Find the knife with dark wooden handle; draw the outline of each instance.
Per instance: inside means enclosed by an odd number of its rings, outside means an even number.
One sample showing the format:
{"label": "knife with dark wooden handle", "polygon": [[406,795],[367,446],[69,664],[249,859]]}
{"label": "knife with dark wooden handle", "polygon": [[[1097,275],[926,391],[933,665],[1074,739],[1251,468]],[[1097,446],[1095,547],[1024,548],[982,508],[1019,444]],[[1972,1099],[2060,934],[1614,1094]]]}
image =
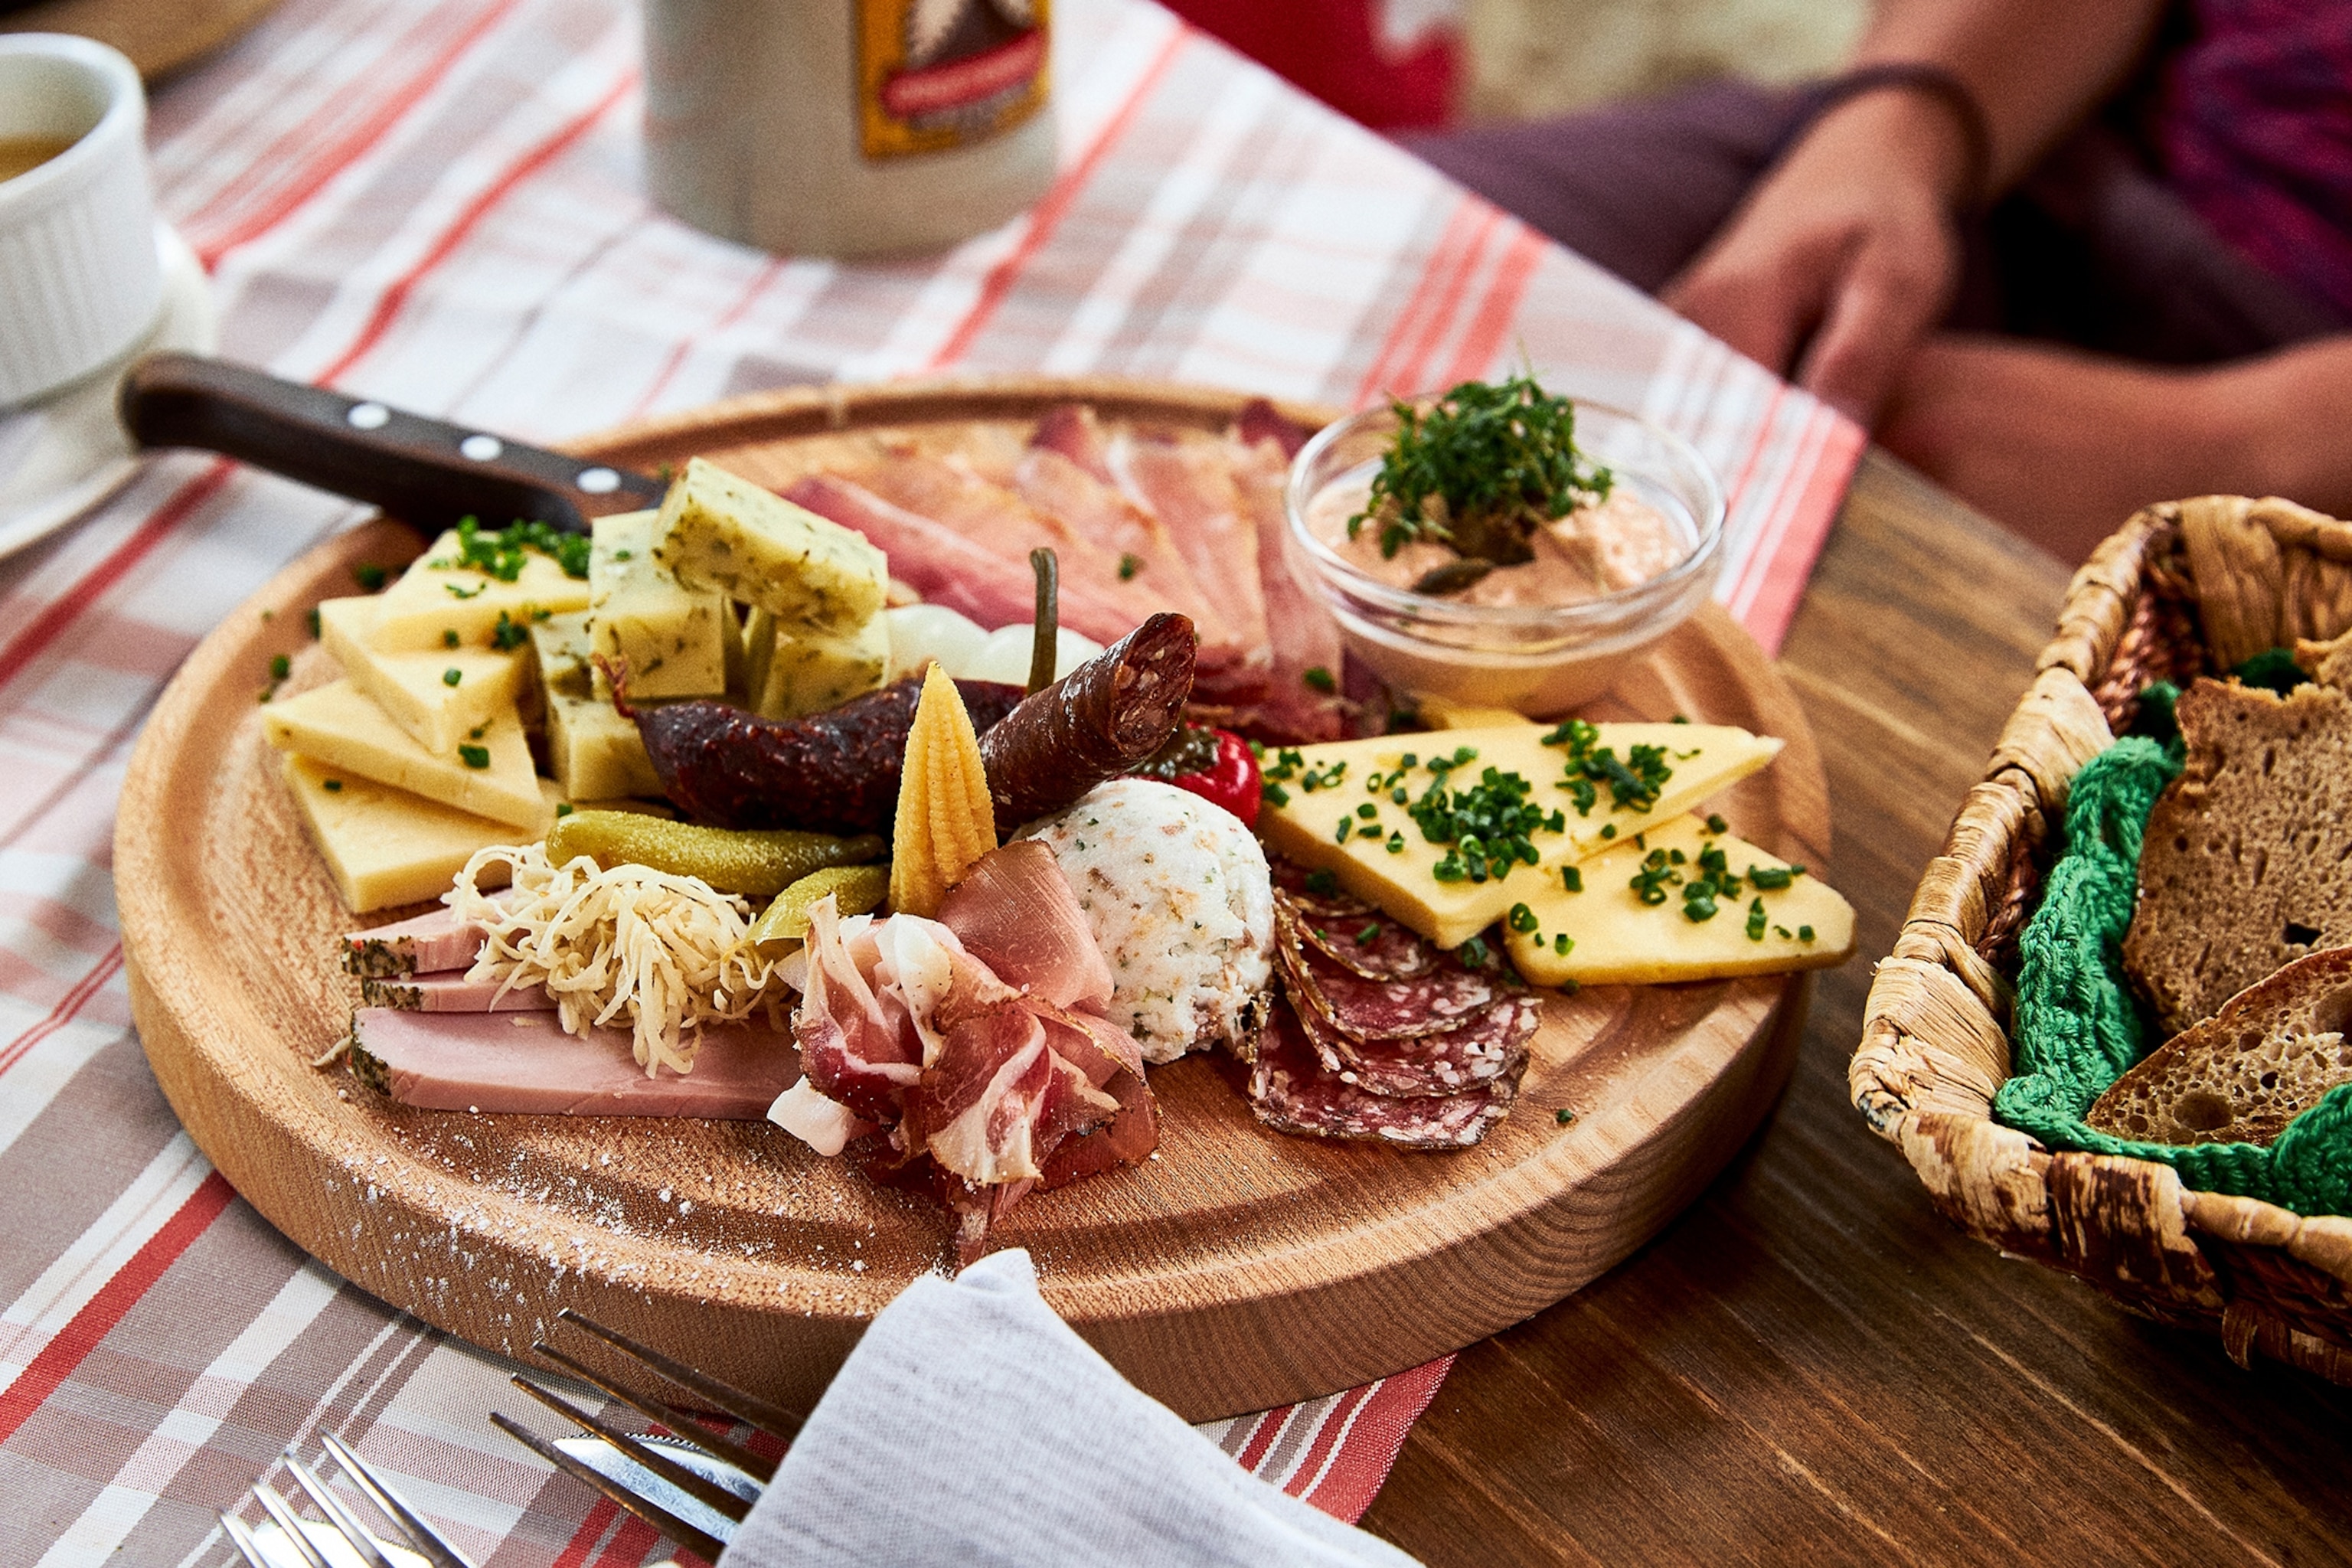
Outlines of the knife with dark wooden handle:
{"label": "knife with dark wooden handle", "polygon": [[469,516],[494,529],[518,520],[540,520],[566,531],[585,532],[593,518],[659,506],[666,484],[653,477],[523,444],[505,437],[269,375],[256,369],[195,355],[163,352],[134,363],[121,380],[118,407],[122,424],[140,447],[191,447],[220,453],[289,479],[372,505],[432,535]]}

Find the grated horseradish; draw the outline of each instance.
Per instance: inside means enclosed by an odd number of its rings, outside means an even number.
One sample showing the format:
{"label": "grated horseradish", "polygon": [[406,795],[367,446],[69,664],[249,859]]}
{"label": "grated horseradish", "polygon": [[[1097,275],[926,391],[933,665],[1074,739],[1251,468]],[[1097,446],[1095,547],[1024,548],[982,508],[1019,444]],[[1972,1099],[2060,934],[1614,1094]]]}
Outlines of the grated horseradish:
{"label": "grated horseradish", "polygon": [[[750,908],[742,899],[719,892],[700,879],[625,862],[606,869],[584,854],[559,866],[550,863],[542,845],[484,847],[468,859],[446,900],[461,919],[480,924],[489,934],[467,978],[499,980],[501,992],[542,984],[555,1002],[562,1028],[576,1035],[625,1019],[631,1029],[635,1060],[653,1077],[657,1068],[690,1073],[703,1026],[742,1021],[764,1010],[772,1026],[783,1027],[784,988],[776,978],[777,964],[746,944]],[[494,863],[511,868],[511,889],[494,898],[477,889],[478,874]]]}

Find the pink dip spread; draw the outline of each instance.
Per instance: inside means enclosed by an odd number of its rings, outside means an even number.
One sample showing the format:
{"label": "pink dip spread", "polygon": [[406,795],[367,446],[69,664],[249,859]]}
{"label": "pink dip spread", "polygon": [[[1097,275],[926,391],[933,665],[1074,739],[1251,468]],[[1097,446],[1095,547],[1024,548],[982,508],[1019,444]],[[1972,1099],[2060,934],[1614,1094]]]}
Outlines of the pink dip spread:
{"label": "pink dip spread", "polygon": [[[1597,505],[1581,507],[1538,531],[1532,539],[1533,561],[1496,568],[1465,591],[1442,596],[1450,602],[1496,606],[1564,605],[1588,601],[1655,578],[1686,559],[1691,547],[1663,513],[1622,488]],[[1307,506],[1307,529],[1355,569],[1391,586],[1409,589],[1429,571],[1460,559],[1452,547],[1428,541],[1407,541],[1390,557],[1381,556],[1378,524],[1369,518],[1352,541],[1348,535],[1348,519],[1365,510],[1376,465],[1370,464],[1327,485]]]}

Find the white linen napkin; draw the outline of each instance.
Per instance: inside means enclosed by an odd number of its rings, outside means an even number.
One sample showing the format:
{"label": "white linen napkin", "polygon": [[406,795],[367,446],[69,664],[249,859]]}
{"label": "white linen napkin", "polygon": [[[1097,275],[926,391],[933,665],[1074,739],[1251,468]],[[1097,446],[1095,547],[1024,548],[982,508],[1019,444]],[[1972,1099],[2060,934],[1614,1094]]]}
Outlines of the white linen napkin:
{"label": "white linen napkin", "polygon": [[1168,1408],[1134,1388],[1042,1301],[1025,1250],[992,1253],[954,1278],[922,1277],[882,1311],[845,1363],[720,1562],[720,1568],[795,1568],[818,1562],[923,1568],[942,1563],[1099,1568],[1104,1563],[1248,1568],[1274,1563],[1342,1568],[1400,1568],[1414,1559],[1258,1479]]}

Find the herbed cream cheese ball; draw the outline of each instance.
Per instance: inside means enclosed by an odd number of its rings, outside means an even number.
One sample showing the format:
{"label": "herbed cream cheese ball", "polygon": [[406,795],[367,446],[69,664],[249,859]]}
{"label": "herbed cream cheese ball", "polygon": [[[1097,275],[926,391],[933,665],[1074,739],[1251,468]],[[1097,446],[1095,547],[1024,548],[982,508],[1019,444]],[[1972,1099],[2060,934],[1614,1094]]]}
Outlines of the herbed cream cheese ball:
{"label": "herbed cream cheese ball", "polygon": [[1115,979],[1108,1016],[1135,1037],[1148,1063],[1166,1063],[1192,1050],[1222,1044],[1245,1051],[1265,1020],[1270,982],[1274,919],[1270,875],[1264,851],[1252,833],[1234,815],[1197,795],[1157,781],[1124,777],[1100,786],[1064,811],[1034,824],[1021,835],[1045,842],[1075,892]]}

